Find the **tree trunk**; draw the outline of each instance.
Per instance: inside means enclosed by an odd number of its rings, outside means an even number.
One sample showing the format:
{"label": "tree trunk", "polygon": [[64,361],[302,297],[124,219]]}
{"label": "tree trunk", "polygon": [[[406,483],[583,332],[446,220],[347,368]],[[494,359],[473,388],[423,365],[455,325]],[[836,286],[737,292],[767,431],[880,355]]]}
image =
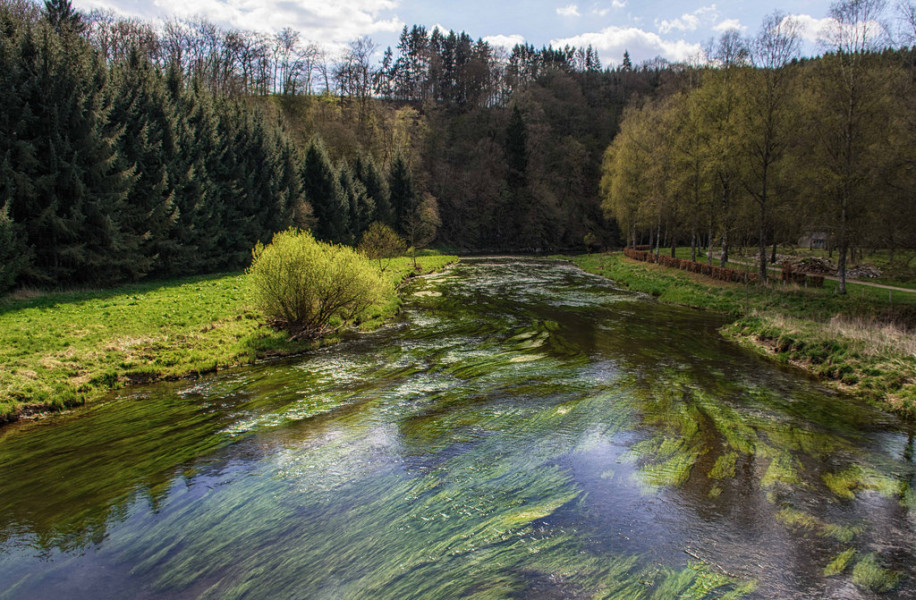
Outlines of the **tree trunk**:
{"label": "tree trunk", "polygon": [[838,275],[839,279],[838,294],[842,295],[846,295],[846,265],[848,249],[848,245],[846,233],[846,220],[847,212],[846,202],[844,198],[841,211],[839,249],[838,264]]}
{"label": "tree trunk", "polygon": [[759,240],[759,270],[761,283],[766,283],[767,279],[767,271],[766,252],[767,248],[766,239],[766,229],[765,225],[766,221],[766,202],[764,201],[760,203]]}
{"label": "tree trunk", "polygon": [[714,237],[713,236],[713,230],[712,219],[710,219],[709,226],[707,244],[707,265],[712,266],[712,250]]}

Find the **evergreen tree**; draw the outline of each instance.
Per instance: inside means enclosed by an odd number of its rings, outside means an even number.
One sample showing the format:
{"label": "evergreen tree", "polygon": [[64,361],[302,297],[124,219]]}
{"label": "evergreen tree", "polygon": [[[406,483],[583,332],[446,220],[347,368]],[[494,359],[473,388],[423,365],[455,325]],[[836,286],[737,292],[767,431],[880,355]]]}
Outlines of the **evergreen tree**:
{"label": "evergreen tree", "polygon": [[[25,245],[23,228],[9,218],[9,200],[7,199],[0,207],[0,294],[12,288],[18,281],[22,272],[29,264],[30,256],[30,251]],[[0,165],[0,199],[7,195],[6,186],[1,182],[6,181],[4,165]]]}
{"label": "evergreen tree", "polygon": [[365,187],[367,197],[371,200],[374,207],[374,212],[370,221],[379,221],[391,227],[395,226],[395,221],[390,201],[390,195],[387,183],[378,168],[371,156],[365,157],[358,155],[354,166],[355,176]]}
{"label": "evergreen tree", "polygon": [[399,153],[392,164],[389,174],[388,186],[390,191],[390,200],[395,218],[396,230],[400,235],[405,235],[409,228],[409,224],[419,204],[419,197],[414,188],[411,172],[403,158]]}
{"label": "evergreen tree", "polygon": [[138,237],[123,229],[119,220],[134,176],[117,161],[117,146],[121,132],[119,127],[109,121],[109,107],[104,93],[107,82],[106,70],[82,39],[71,36],[59,36],[46,25],[28,27],[17,45],[23,73],[28,73],[18,88],[25,108],[15,135],[17,145],[27,152],[12,156],[11,169],[20,183],[9,209],[12,219],[26,227],[28,244],[35,248],[35,262],[28,274],[33,283],[61,282],[103,284],[116,282],[132,269],[130,261],[139,243]]}
{"label": "evergreen tree", "polygon": [[375,207],[371,198],[367,195],[365,187],[359,179],[354,177],[346,164],[342,164],[339,171],[339,185],[346,196],[349,209],[349,218],[348,236],[346,243],[355,244],[374,219]]}
{"label": "evergreen tree", "polygon": [[163,272],[177,275],[204,272],[218,268],[220,261],[219,236],[222,225],[221,212],[223,187],[216,182],[212,176],[227,149],[220,137],[217,118],[210,96],[198,86],[185,86],[181,71],[175,64],[167,71],[166,86],[171,100],[176,106],[176,139],[179,151],[168,168],[175,190],[175,202],[180,216],[170,234],[178,246],[161,258]]}
{"label": "evergreen tree", "polygon": [[78,34],[84,33],[86,26],[81,14],[73,8],[70,0],[45,0],[44,4],[46,18],[48,22],[58,33],[63,34],[69,33]]}
{"label": "evergreen tree", "polygon": [[314,232],[318,240],[334,243],[344,243],[349,237],[349,210],[348,201],[339,184],[337,173],[333,167],[321,142],[315,138],[307,148],[304,162],[302,179],[306,197],[311,206],[317,221]]}
{"label": "evergreen tree", "polygon": [[135,179],[120,219],[126,230],[139,237],[140,245],[131,261],[135,279],[152,271],[163,271],[159,262],[163,255],[177,250],[175,240],[169,235],[179,217],[173,180],[169,175],[168,166],[176,157],[178,150],[176,141],[174,108],[168,97],[161,73],[146,58],[136,46],[131,51],[126,62],[114,68],[114,97],[111,115],[111,120],[124,124],[118,147],[120,159],[124,168],[133,170]]}
{"label": "evergreen tree", "polygon": [[[515,229],[511,233],[502,231],[503,236],[509,233],[509,238],[514,238],[518,240],[531,235],[523,235],[523,231],[532,229],[532,204],[528,184],[528,172],[527,130],[517,103],[513,108],[506,131],[505,145],[506,167],[506,196],[503,210],[504,216],[512,220]],[[505,244],[505,239],[497,241]]]}

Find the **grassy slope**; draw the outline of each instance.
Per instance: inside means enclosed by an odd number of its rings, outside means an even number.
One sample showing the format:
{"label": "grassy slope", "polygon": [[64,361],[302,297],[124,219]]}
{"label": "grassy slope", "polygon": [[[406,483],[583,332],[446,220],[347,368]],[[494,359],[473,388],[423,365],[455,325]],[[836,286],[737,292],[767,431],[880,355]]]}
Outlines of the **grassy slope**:
{"label": "grassy slope", "polygon": [[[663,302],[709,309],[732,315],[736,320],[722,330],[726,336],[754,347],[784,362],[792,362],[829,381],[862,394],[897,412],[912,415],[916,412],[916,337],[904,330],[916,326],[916,294],[894,294],[893,303],[888,301],[887,292],[852,284],[846,297],[837,297],[831,284],[820,290],[777,286],[770,288],[717,282],[700,275],[625,259],[622,254],[601,254],[576,257],[573,261],[585,270],[605,276],[624,286],[653,295]],[[904,328],[886,325],[892,322],[903,324]]]}
{"label": "grassy slope", "polygon": [[[265,356],[294,354],[316,346],[316,342],[287,342],[287,336],[264,326],[246,302],[244,275],[238,273],[189,278],[175,281],[145,283],[101,291],[53,293],[30,299],[9,299],[0,304],[0,423],[26,414],[64,408],[96,398],[110,389],[134,382],[189,376],[250,362]],[[360,328],[375,328],[396,313],[401,302],[394,291],[386,301],[365,311]],[[417,259],[423,272],[439,269],[458,258],[430,253]],[[413,271],[410,258],[394,259],[388,269],[393,282],[399,283]]]}

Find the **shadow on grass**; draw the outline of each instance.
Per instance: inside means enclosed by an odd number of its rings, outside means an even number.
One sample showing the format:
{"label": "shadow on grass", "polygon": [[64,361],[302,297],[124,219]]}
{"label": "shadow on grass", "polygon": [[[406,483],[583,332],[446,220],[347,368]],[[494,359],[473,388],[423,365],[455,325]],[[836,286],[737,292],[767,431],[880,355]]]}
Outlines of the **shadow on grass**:
{"label": "shadow on grass", "polygon": [[[227,277],[241,275],[243,271],[235,271],[211,274],[190,276],[185,278],[147,281],[133,283],[111,288],[99,289],[79,289],[47,291],[43,290],[14,292],[9,295],[0,298],[0,315],[13,311],[32,308],[53,308],[59,305],[109,299],[130,294],[154,292],[171,288],[175,288],[190,284],[212,281]],[[17,294],[25,294],[27,297],[17,297]]]}

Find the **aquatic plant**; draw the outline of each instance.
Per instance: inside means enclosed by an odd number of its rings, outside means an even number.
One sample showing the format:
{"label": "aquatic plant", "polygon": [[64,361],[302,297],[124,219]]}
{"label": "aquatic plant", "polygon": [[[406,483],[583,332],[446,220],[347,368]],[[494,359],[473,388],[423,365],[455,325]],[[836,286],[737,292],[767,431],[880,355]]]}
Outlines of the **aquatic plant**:
{"label": "aquatic plant", "polygon": [[900,574],[892,571],[881,566],[875,554],[871,553],[866,555],[859,560],[853,568],[852,573],[852,579],[855,584],[866,589],[877,592],[886,592],[895,589],[900,581]]}
{"label": "aquatic plant", "polygon": [[824,575],[827,577],[838,575],[843,573],[846,569],[856,553],[855,548],[849,548],[838,555],[824,568]]}

